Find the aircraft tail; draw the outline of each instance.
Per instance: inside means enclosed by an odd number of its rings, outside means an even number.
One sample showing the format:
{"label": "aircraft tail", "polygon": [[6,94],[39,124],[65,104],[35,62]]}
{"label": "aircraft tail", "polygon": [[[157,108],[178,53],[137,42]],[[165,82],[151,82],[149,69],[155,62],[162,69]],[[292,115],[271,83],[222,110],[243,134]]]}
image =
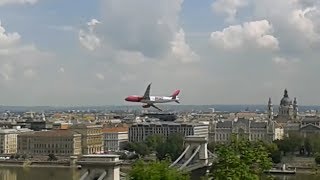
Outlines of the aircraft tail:
{"label": "aircraft tail", "polygon": [[170,97],[172,97],[172,99],[176,99],[177,95],[178,96],[180,92],[180,90],[176,90]]}

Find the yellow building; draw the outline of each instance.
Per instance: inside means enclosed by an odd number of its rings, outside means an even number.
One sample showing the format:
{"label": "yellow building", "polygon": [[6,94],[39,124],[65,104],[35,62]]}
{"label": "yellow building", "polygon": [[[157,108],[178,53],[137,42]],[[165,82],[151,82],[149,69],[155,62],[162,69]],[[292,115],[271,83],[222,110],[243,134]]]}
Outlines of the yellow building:
{"label": "yellow building", "polygon": [[104,150],[103,145],[103,140],[102,125],[82,124],[74,124],[76,125],[71,126],[71,130],[78,133],[82,135],[82,154],[96,154],[103,153]]}
{"label": "yellow building", "polygon": [[0,132],[0,154],[15,154],[17,151],[17,136],[18,132],[14,129],[1,129]]}
{"label": "yellow building", "polygon": [[79,155],[81,154],[81,134],[79,134],[69,130],[53,130],[51,131],[41,131],[25,133],[18,135],[18,154],[39,155],[45,155],[52,154],[60,156],[64,156]]}

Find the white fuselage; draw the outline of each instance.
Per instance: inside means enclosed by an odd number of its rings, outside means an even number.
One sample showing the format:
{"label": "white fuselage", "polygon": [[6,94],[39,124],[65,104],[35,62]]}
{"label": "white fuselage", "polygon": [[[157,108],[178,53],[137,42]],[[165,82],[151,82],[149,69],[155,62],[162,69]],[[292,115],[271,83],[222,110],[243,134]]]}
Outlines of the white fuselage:
{"label": "white fuselage", "polygon": [[173,102],[179,100],[179,99],[177,96],[174,100],[172,97],[162,96],[150,96],[150,100],[144,99],[140,101],[143,103],[162,103]]}

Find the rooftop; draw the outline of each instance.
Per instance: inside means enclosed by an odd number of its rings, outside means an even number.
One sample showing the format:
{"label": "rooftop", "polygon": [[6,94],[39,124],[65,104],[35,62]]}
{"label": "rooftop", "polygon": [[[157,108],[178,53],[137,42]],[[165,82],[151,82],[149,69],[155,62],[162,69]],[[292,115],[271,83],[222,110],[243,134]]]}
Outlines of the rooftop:
{"label": "rooftop", "polygon": [[108,133],[123,132],[127,132],[128,131],[128,127],[112,127],[110,128],[103,128],[102,131],[104,133]]}
{"label": "rooftop", "polygon": [[23,134],[21,135],[34,136],[38,136],[55,137],[60,137],[73,136],[75,134],[79,134],[69,130],[51,130],[49,131],[37,131],[26,133],[27,134]]}
{"label": "rooftop", "polygon": [[167,125],[172,126],[208,126],[208,125],[200,123],[189,123],[187,122],[179,123],[167,121],[158,121],[156,122],[148,122],[134,123],[133,126],[136,125],[146,125],[144,126],[152,125],[156,125],[163,126]]}

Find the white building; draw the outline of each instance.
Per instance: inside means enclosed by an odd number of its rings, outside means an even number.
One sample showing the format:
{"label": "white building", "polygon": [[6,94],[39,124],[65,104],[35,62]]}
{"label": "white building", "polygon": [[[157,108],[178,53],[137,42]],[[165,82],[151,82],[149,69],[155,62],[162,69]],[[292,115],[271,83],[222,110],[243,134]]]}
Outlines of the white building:
{"label": "white building", "polygon": [[16,154],[17,152],[17,135],[23,132],[27,132],[32,131],[29,129],[19,128],[17,129],[0,129],[0,154],[8,154],[6,155],[12,154]]}
{"label": "white building", "polygon": [[113,127],[109,128],[105,128],[103,129],[104,143],[104,150],[107,151],[117,151],[121,150],[124,144],[124,143],[128,142],[128,127]]}
{"label": "white building", "polygon": [[209,126],[205,124],[189,123],[185,123],[165,122],[145,122],[141,123],[137,123],[132,125],[129,129],[129,141],[132,142],[139,142],[144,141],[147,137],[152,135],[159,134],[163,135],[167,137],[168,135],[176,133],[181,134],[184,136],[195,135],[204,136],[208,136],[208,128]]}
{"label": "white building", "polygon": [[275,138],[273,139],[278,140],[282,140],[284,137],[285,136],[284,129],[281,125],[276,125],[275,128]]}

